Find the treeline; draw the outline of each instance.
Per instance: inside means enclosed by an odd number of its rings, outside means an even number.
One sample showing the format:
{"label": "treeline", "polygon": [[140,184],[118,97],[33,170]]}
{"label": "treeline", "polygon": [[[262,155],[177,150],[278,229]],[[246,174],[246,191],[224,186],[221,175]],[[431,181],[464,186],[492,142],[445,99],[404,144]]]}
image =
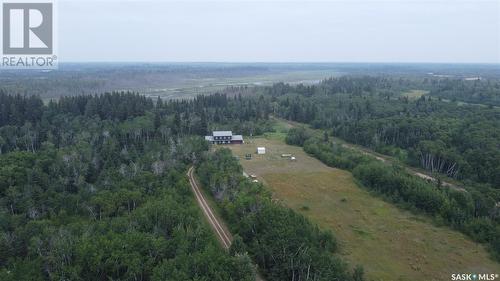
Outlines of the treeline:
{"label": "treeline", "polygon": [[[239,106],[237,98],[216,97],[199,99],[214,104],[197,111],[195,106],[199,101],[186,102],[186,107],[180,102],[154,102],[132,93],[112,93],[99,96],[81,96],[66,98],[44,105],[38,97],[27,97],[2,94],[2,106],[12,109],[0,130],[0,280],[243,280],[255,280],[253,267],[248,256],[241,254],[229,255],[221,249],[203,219],[190,191],[185,174],[188,165],[202,158],[202,152],[208,150],[208,145],[198,133],[199,123],[205,122],[207,128],[237,124],[224,121],[232,106]],[[219,113],[222,121],[216,122],[213,115],[220,101],[227,103]],[[241,118],[249,122],[255,114],[250,108]],[[199,118],[204,111],[209,112],[204,119]],[[259,108],[253,103],[246,103],[254,109]]]}
{"label": "treeline", "polygon": [[40,121],[42,116],[43,110],[43,102],[39,97],[35,96],[9,95],[4,92],[5,91],[0,90],[0,127],[7,125],[18,126],[22,126],[26,122],[36,123]]}
{"label": "treeline", "polygon": [[185,177],[186,165],[200,155],[200,151],[206,148],[206,143],[200,138],[181,138],[167,146],[153,140],[140,145],[120,145],[115,134],[111,134],[98,143],[91,145],[82,139],[76,144],[57,149],[48,142],[37,152],[12,152],[0,156],[0,280],[216,280],[254,280],[252,265],[245,256],[230,256],[219,248],[212,234],[204,222],[189,190],[189,186]]}
{"label": "treeline", "polygon": [[114,92],[112,93],[106,93],[99,95],[83,95],[68,97],[62,97],[55,102],[51,100],[49,103],[48,108],[49,112],[57,114],[68,114],[74,116],[85,115],[83,116],[92,117],[97,116],[102,120],[116,120],[123,121],[129,118],[131,118],[144,115],[146,111],[150,110],[154,107],[153,102],[151,99],[137,93],[125,92]]}
{"label": "treeline", "polygon": [[412,77],[384,76],[367,76],[369,75],[359,76],[352,75],[329,78],[325,79],[319,86],[307,86],[301,85],[293,86],[282,83],[278,83],[271,87],[265,88],[265,94],[277,96],[293,93],[307,96],[318,95],[350,94],[358,96],[368,94],[380,94],[385,97],[399,97],[401,93],[411,90],[421,90],[428,91],[430,96],[451,101],[460,101],[470,103],[480,104],[488,106],[500,106],[500,80],[496,79],[492,76],[485,79],[481,77],[469,77],[469,79],[429,77],[416,76]]}
{"label": "treeline", "polygon": [[482,104],[490,106],[500,106],[500,81],[488,79],[484,80],[477,76],[477,79],[468,80],[452,79],[443,79],[436,83],[436,86],[431,89],[430,95],[453,101],[462,101],[472,103]]}
{"label": "treeline", "polygon": [[[444,84],[458,83],[453,89],[466,91],[467,87],[459,86],[474,81],[418,80],[377,77],[343,77],[329,79],[316,86],[294,86],[278,84],[264,90],[275,115],[290,120],[306,123],[324,130],[347,141],[365,146],[377,151],[397,157],[405,163],[461,180],[469,180],[482,183],[487,183],[495,187],[500,188],[500,109],[486,106],[467,105],[441,100],[433,96],[433,92]],[[432,94],[419,97],[408,97],[404,94],[412,89],[429,89]],[[476,83],[495,89],[495,82],[481,81]]]}
{"label": "treeline", "polygon": [[[305,151],[330,166],[352,171],[355,178],[367,188],[381,194],[387,199],[411,210],[431,216],[439,223],[443,223],[463,232],[476,241],[488,244],[494,258],[500,261],[500,209],[497,203],[500,199],[500,192],[485,186],[478,185],[463,190],[441,185],[439,181],[435,183],[427,181],[410,174],[403,168],[399,166],[386,164],[362,153],[344,147],[331,141],[312,137],[304,141],[303,147]],[[290,130],[289,134],[297,135],[297,131],[302,129]],[[294,137],[287,137],[288,141]]]}
{"label": "treeline", "polygon": [[358,267],[350,274],[345,264],[334,254],[337,250],[337,244],[332,233],[320,230],[303,216],[272,201],[269,194],[261,184],[252,183],[242,175],[242,168],[228,149],[220,149],[206,156],[196,169],[199,178],[206,189],[213,194],[223,215],[236,235],[231,251],[240,254],[248,252],[262,270],[267,280],[363,280],[363,269]]}
{"label": "treeline", "polygon": [[[89,95],[69,97],[63,97],[56,101],[51,101],[45,106],[41,100],[35,96],[27,97],[0,93],[2,124],[0,128],[0,154],[12,151],[26,151],[35,152],[39,150],[44,142],[50,142],[57,147],[75,144],[79,138],[85,138],[91,142],[98,141],[113,132],[121,136],[117,139],[120,143],[139,142],[155,139],[165,142],[178,136],[197,135],[203,136],[216,129],[228,129],[246,135],[258,135],[271,129],[271,124],[268,119],[270,112],[269,104],[262,98],[248,98],[244,99],[240,96],[230,98],[225,95],[199,96],[192,100],[174,101],[163,102],[160,98],[156,102],[134,93],[108,93],[101,95]],[[102,122],[109,124],[110,130],[103,132],[97,130]],[[4,112],[3,108],[10,108]],[[84,134],[82,128],[86,129]]]}

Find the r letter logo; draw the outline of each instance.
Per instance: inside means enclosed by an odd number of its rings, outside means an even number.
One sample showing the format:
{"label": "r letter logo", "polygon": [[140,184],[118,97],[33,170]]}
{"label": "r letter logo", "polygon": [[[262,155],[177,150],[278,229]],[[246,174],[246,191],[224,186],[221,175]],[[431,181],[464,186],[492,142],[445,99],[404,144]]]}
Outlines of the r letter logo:
{"label": "r letter logo", "polygon": [[52,16],[53,7],[52,3],[4,3],[3,6],[3,46],[4,54],[52,54],[53,25]]}
{"label": "r letter logo", "polygon": [[57,57],[54,53],[54,4],[49,0],[44,2],[29,3],[13,2],[3,3],[2,8],[2,45],[3,49],[2,66],[4,68],[24,69],[29,68],[48,69],[56,67],[56,63]]}

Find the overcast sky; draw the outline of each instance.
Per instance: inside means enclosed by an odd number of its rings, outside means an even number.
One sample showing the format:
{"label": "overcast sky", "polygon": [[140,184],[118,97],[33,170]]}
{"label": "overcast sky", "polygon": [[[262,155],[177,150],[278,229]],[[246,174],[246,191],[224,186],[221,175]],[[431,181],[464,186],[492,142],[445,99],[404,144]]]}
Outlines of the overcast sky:
{"label": "overcast sky", "polygon": [[500,0],[490,1],[428,1],[424,0],[408,1],[234,1],[173,1],[63,0],[59,0],[58,46],[60,61],[118,61],[209,62],[456,62],[500,63]]}

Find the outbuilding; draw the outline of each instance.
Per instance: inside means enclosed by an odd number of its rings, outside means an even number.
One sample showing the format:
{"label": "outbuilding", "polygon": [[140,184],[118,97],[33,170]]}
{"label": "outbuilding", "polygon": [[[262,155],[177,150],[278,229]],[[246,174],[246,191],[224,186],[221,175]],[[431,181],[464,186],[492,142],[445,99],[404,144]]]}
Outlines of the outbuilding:
{"label": "outbuilding", "polygon": [[266,148],[264,147],[257,147],[257,154],[265,154],[266,152]]}

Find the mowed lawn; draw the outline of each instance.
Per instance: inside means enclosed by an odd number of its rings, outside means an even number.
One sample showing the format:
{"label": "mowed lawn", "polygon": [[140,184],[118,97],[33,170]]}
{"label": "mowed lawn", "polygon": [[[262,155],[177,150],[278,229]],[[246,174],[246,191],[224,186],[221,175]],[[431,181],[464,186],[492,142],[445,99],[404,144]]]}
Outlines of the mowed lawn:
{"label": "mowed lawn", "polygon": [[[492,261],[484,247],[472,241],[465,236],[446,227],[437,227],[428,219],[400,209],[371,194],[366,190],[357,186],[350,172],[328,167],[314,158],[309,156],[299,147],[286,145],[278,134],[262,138],[248,139],[246,144],[228,146],[239,159],[247,174],[254,174],[273,191],[273,196],[311,219],[325,229],[332,229],[339,242],[341,254],[354,265],[358,263],[363,264],[368,280],[451,280],[451,273],[468,273],[473,272],[500,273],[500,264]],[[266,155],[255,155],[256,146],[265,146],[267,151]],[[293,162],[280,156],[284,153],[291,153],[298,159]],[[252,160],[244,160],[245,153],[252,153]]]}

